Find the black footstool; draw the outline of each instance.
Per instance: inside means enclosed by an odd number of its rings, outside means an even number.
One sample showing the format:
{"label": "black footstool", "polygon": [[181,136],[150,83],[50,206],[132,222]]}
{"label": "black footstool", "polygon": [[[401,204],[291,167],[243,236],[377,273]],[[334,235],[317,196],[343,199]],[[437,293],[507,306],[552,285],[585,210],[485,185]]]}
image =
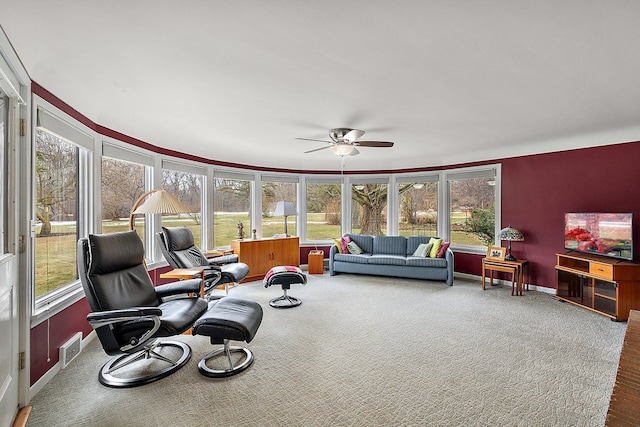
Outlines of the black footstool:
{"label": "black footstool", "polygon": [[287,292],[292,284],[306,284],[307,278],[298,267],[292,266],[277,266],[268,271],[263,280],[265,287],[268,287],[274,285],[281,285],[284,293],[282,296],[272,299],[269,302],[270,306],[277,308],[289,308],[298,306],[303,302],[298,298],[287,295]]}
{"label": "black footstool", "polygon": [[[209,336],[212,344],[223,344],[223,348],[217,349],[209,353],[201,359],[198,365],[199,372],[205,376],[217,378],[231,376],[243,371],[253,363],[253,355],[248,348],[229,345],[229,341],[244,341],[248,343],[253,339],[260,325],[263,314],[262,308],[257,302],[229,297],[224,297],[210,302],[211,306],[194,324],[192,330],[193,335]],[[224,354],[229,365],[229,369],[213,369],[206,365],[208,361]],[[231,353],[243,353],[244,355],[239,364],[235,365],[231,357]]]}

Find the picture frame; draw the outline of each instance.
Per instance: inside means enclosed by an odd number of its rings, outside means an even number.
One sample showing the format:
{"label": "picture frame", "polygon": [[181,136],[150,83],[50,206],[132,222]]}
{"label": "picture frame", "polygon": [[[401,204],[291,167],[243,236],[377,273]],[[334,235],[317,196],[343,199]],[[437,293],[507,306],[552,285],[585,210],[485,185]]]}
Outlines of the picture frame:
{"label": "picture frame", "polygon": [[486,258],[490,260],[500,261],[504,261],[506,253],[506,248],[503,247],[489,246],[487,250]]}

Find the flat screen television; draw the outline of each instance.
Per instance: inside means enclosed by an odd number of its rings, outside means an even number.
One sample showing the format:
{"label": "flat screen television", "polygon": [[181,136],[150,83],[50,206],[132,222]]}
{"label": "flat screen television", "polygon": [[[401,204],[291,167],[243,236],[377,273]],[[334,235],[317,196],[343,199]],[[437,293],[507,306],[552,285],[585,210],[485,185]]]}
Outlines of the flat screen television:
{"label": "flat screen television", "polygon": [[592,254],[633,261],[632,213],[565,213],[564,226],[565,239],[564,247],[568,249],[589,254]]}

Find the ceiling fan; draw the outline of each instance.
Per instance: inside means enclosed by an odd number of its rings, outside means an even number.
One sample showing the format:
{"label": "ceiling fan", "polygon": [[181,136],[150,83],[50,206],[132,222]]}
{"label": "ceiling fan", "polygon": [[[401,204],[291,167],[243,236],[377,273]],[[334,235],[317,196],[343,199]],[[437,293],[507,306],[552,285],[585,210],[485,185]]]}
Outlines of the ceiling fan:
{"label": "ceiling fan", "polygon": [[392,147],[395,143],[386,141],[357,141],[366,132],[361,130],[348,128],[333,128],[329,134],[332,141],[308,138],[294,138],[300,140],[323,142],[330,145],[306,151],[303,153],[309,153],[329,148],[335,154],[341,157],[348,156],[346,155],[353,156],[359,154],[359,151],[355,148],[356,146],[365,147]]}

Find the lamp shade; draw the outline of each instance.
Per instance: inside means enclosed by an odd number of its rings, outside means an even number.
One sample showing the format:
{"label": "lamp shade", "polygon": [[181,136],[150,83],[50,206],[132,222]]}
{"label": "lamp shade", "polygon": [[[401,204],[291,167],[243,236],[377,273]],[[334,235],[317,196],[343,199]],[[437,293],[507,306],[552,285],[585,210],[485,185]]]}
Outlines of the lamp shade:
{"label": "lamp shade", "polygon": [[508,226],[499,231],[499,238],[500,240],[511,241],[524,241],[524,237],[522,233],[518,230],[509,226]]}
{"label": "lamp shade", "polygon": [[274,213],[275,216],[288,216],[297,215],[297,212],[293,202],[285,201],[281,201],[277,202],[276,207]]}
{"label": "lamp shade", "polygon": [[[191,210],[169,192],[165,190],[154,189],[143,194],[135,203],[130,214],[130,229],[134,230],[134,215],[139,214],[170,214],[187,213]],[[150,196],[146,201],[145,198],[150,195]]]}

